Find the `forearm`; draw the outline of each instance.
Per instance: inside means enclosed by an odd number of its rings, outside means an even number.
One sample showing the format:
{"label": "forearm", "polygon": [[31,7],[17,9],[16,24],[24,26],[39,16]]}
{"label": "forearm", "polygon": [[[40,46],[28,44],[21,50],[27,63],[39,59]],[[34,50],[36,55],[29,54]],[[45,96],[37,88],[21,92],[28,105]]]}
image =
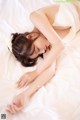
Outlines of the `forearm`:
{"label": "forearm", "polygon": [[55,69],[53,68],[56,66],[52,66],[50,67],[43,72],[40,76],[38,76],[32,84],[31,83],[29,87],[25,92],[25,94],[28,94],[29,96],[33,95],[36,91],[49,81],[55,73]]}
{"label": "forearm", "polygon": [[40,65],[40,66],[36,68],[36,71],[38,75],[44,71],[46,69],[51,66],[53,62],[55,62],[57,58],[60,54],[62,51],[64,47],[61,45],[58,44],[54,45],[46,57]]}

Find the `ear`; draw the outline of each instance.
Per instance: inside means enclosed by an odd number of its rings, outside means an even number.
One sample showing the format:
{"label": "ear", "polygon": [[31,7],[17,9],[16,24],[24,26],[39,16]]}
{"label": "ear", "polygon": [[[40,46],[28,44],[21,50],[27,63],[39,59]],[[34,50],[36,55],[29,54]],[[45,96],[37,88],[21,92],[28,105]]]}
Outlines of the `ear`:
{"label": "ear", "polygon": [[29,39],[34,40],[35,39],[40,36],[39,35],[37,32],[32,32],[26,36],[28,40]]}

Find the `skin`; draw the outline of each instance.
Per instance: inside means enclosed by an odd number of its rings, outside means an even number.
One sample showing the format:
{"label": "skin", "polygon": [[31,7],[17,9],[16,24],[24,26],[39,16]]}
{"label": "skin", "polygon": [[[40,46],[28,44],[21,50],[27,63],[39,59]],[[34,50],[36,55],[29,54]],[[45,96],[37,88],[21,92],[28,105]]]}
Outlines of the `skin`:
{"label": "skin", "polygon": [[[7,110],[9,113],[13,114],[18,112],[24,108],[27,104],[28,101],[36,91],[49,81],[55,74],[55,72],[56,60],[58,56],[64,48],[63,44],[62,44],[61,40],[58,36],[57,34],[59,34],[62,38],[66,35],[67,35],[70,29],[71,28],[54,28],[53,29],[52,24],[54,21],[55,16],[58,11],[59,7],[58,3],[57,5],[55,4],[56,5],[49,6],[38,10],[32,13],[31,14],[30,16],[31,20],[37,29],[36,30],[38,32],[43,33],[43,38],[42,36],[39,37],[42,37],[41,39],[39,38],[34,42],[33,47],[35,47],[35,51],[31,57],[33,58],[40,54],[41,51],[44,50],[49,47],[50,44],[51,46],[51,48],[48,55],[46,57],[42,63],[35,71],[26,73],[23,75],[17,83],[17,86],[19,87],[28,86],[26,85],[30,84],[29,88],[23,92],[16,96],[15,97],[10,105],[8,105]],[[31,33],[31,36],[27,36],[25,37],[30,37],[34,38],[35,37],[34,34]],[[35,30],[35,29],[33,30],[34,32]],[[77,8],[79,7],[74,7]],[[40,40],[43,39],[42,41]],[[78,10],[80,10],[79,8]]]}
{"label": "skin", "polygon": [[[33,29],[33,32],[26,36],[27,38],[32,40],[36,39],[33,43],[32,48],[33,54],[29,57],[31,58],[35,58],[39,56],[39,55],[48,51],[49,51],[49,50],[51,46],[50,42],[49,42],[37,29],[35,30],[39,32],[37,34]],[[37,36],[38,36],[38,37],[37,38]]]}

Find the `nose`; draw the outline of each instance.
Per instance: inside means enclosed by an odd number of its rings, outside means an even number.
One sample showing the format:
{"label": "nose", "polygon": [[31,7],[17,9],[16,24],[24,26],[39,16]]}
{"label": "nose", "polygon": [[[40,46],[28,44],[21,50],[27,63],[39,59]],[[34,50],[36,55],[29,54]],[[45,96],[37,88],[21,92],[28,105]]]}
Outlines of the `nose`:
{"label": "nose", "polygon": [[49,44],[45,46],[45,53],[46,51],[51,49],[51,45]]}

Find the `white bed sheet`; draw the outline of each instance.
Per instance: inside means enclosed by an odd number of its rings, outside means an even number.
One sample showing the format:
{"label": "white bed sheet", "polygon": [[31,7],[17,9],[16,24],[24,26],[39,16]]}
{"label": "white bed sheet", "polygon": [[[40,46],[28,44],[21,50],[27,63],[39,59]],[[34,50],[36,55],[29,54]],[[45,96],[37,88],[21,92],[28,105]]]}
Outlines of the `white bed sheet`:
{"label": "white bed sheet", "polygon": [[14,96],[20,92],[21,92],[25,89],[21,89],[19,90],[17,89],[15,84],[23,73],[34,70],[37,67],[27,68],[23,67],[14,57],[12,53],[10,53],[6,45],[10,46],[9,42],[11,38],[10,34],[14,32],[21,32],[30,31],[34,28],[33,27],[32,23],[30,22],[29,15],[32,11],[40,8],[41,7],[52,4],[55,2],[52,0],[47,0],[49,1],[43,0],[0,0],[0,112],[1,114],[6,113],[7,115],[7,120],[58,120],[80,120],[80,31],[77,33],[73,41],[70,46],[66,47],[64,51],[62,53],[57,62],[57,71],[55,77],[48,83],[39,90],[32,98],[29,103],[24,110],[22,110],[19,114],[13,115],[8,114],[5,109],[6,109],[7,104],[10,103]]}

